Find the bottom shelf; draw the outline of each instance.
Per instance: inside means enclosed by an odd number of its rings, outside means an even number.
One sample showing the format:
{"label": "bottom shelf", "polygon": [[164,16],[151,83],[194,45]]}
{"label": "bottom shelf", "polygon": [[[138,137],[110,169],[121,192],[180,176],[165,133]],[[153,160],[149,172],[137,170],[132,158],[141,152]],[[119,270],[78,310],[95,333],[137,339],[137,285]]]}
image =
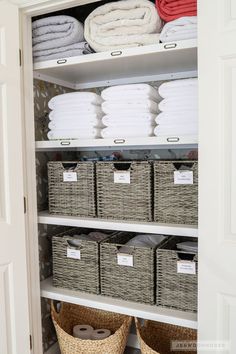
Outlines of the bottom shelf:
{"label": "bottom shelf", "polygon": [[153,305],[149,305],[126,301],[100,295],[97,295],[59,288],[54,287],[52,283],[52,278],[49,278],[41,282],[41,296],[45,298],[66,302],[99,309],[132,316],[176,325],[190,328],[197,329],[197,315],[195,314],[176,310],[163,308]]}

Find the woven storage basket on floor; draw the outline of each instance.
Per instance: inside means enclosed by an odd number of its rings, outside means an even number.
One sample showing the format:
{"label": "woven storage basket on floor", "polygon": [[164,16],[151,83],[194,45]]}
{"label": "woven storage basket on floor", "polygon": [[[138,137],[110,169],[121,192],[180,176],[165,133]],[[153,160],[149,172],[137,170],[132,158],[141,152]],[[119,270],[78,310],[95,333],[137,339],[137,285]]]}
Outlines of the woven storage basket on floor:
{"label": "woven storage basket on floor", "polygon": [[[53,236],[52,241],[53,263],[53,285],[58,287],[98,294],[100,293],[100,267],[99,263],[100,253],[100,242],[83,240],[80,241],[80,245],[76,247],[72,245],[73,235],[77,235],[84,232],[81,232],[75,228],[61,234]],[[79,250],[81,258],[77,259],[67,257],[67,249],[74,250]],[[103,230],[102,232],[107,234],[107,238],[116,233],[117,232]]]}
{"label": "woven storage basket on floor", "polygon": [[[97,187],[97,196],[98,216],[102,218],[108,218],[126,220],[152,221],[152,166],[150,162],[146,161],[124,161],[122,162],[98,162],[96,165]],[[130,183],[114,183],[114,173],[119,173],[120,172],[130,173]]]}
{"label": "woven storage basket on floor", "polygon": [[[56,214],[86,217],[87,216],[93,217],[96,215],[95,200],[95,168],[93,162],[83,162],[71,161],[73,162],[63,161],[58,162],[52,161],[48,163],[48,182],[49,204],[49,213]],[[70,172],[75,173],[77,181],[63,181],[64,172]]]}
{"label": "woven storage basket on floor", "polygon": [[144,247],[129,247],[130,252],[133,256],[133,267],[129,266],[118,265],[117,260],[118,249],[136,235],[135,234],[121,233],[116,235],[101,243],[100,250],[100,263],[101,285],[101,294],[131,301],[136,301],[141,303],[154,304],[155,300],[155,249]]}
{"label": "woven storage basket on floor", "polygon": [[[154,221],[162,223],[186,224],[195,225],[198,221],[198,161],[154,161]],[[193,184],[174,184],[174,175],[175,171],[181,171],[181,170],[193,172]]]}
{"label": "woven storage basket on floor", "polygon": [[[189,238],[181,237],[171,237],[163,246],[156,250],[156,267],[157,275],[156,280],[157,284],[156,301],[157,305],[161,306],[185,311],[196,312],[197,310],[198,274],[198,256],[194,253],[177,250],[176,244],[182,242],[189,241]],[[195,262],[196,274],[185,274],[177,272],[177,261],[186,260]],[[191,237],[191,241],[197,241],[197,239]]]}
{"label": "woven storage basket on floor", "polygon": [[[61,352],[61,354],[123,354],[125,349],[129,333],[129,329],[131,324],[132,318],[124,315],[103,311],[66,303],[63,303],[59,314],[55,311],[53,304],[51,314],[56,331]],[[112,334],[111,336],[103,340],[81,340],[72,336],[73,327],[79,324],[86,324],[91,325],[94,329],[105,328],[111,330]]]}
{"label": "woven storage basket on floor", "polygon": [[[163,323],[151,321],[145,321],[142,327],[140,323],[137,318],[135,319],[136,325],[137,333],[142,354],[184,354],[182,353],[191,354],[196,354],[197,351],[193,349],[196,345],[197,337],[197,331],[193,329]],[[186,350],[186,348],[181,350],[171,350],[173,343],[172,341],[180,341],[180,345],[188,344],[185,342],[190,340],[193,350]]]}

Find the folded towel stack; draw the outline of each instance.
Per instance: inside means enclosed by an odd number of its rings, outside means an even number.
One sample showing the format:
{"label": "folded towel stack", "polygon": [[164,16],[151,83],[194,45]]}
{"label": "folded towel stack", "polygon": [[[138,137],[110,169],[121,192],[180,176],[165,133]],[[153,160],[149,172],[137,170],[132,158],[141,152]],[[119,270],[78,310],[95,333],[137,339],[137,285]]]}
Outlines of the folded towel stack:
{"label": "folded towel stack", "polygon": [[84,31],[83,24],[74,18],[69,16],[52,16],[50,17],[44,18],[37,20],[32,23],[32,31],[33,53],[34,62],[57,59],[81,55],[91,53],[92,51],[88,44],[84,39]]}
{"label": "folded towel stack", "polygon": [[160,35],[160,41],[164,43],[166,42],[182,40],[191,39],[196,39],[197,37],[197,17],[195,16],[189,16],[185,17],[182,17],[172,21],[165,24]]}
{"label": "folded towel stack", "polygon": [[162,22],[154,5],[151,1],[145,0],[122,0],[120,1],[108,3],[97,8],[86,18],[85,25],[84,36],[89,44],[95,51],[99,52],[118,49],[128,47],[134,47],[144,45],[159,43],[159,33],[162,26]]}
{"label": "folded towel stack", "polygon": [[63,139],[83,139],[96,138],[100,137],[101,127],[103,127],[101,119],[102,115],[101,106],[102,100],[100,96],[91,92],[74,92],[56,96],[51,99],[48,104],[49,108],[52,110],[49,116],[50,121],[48,126],[49,130],[48,135],[48,140]]}
{"label": "folded towel stack", "polygon": [[157,126],[154,131],[155,136],[190,136],[188,135],[197,136],[198,132],[198,80],[195,78],[189,79],[177,80],[164,83],[159,87],[159,93],[162,98],[164,98],[159,105],[159,109],[161,113],[157,115],[156,120]]}
{"label": "folded towel stack", "polygon": [[113,138],[136,137],[143,137],[152,136],[154,127],[156,125],[155,121],[155,117],[158,111],[158,104],[159,96],[158,91],[148,84],[132,84],[128,85],[121,85],[107,88],[103,90],[101,96],[105,100],[102,104],[102,109],[105,115],[102,119],[102,123],[107,127],[101,130],[101,135],[104,138]]}
{"label": "folded towel stack", "polygon": [[167,22],[175,20],[181,17],[192,16],[197,16],[197,0],[156,0],[156,6],[158,10],[159,15],[163,20]]}

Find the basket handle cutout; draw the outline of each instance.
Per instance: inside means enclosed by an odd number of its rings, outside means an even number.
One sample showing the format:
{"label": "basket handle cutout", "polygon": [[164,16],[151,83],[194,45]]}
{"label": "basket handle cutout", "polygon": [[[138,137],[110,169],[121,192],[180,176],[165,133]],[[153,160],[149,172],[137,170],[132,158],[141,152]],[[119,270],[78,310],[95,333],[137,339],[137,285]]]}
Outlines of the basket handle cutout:
{"label": "basket handle cutout", "polygon": [[[127,246],[123,245],[121,246],[116,246],[117,250],[117,253],[124,253],[128,255],[133,255],[133,254],[135,250],[135,246]],[[127,247],[125,248],[129,249],[129,252],[120,252],[120,249],[123,247]]]}
{"label": "basket handle cutout", "polygon": [[81,244],[77,244],[82,241],[77,239],[76,241],[77,241],[75,244],[75,240],[66,240],[68,246],[76,249],[81,249],[83,248]]}
{"label": "basket handle cutout", "polygon": [[73,170],[79,165],[75,162],[76,163],[71,162],[63,162],[62,165],[64,169],[69,170]]}
{"label": "basket handle cutout", "polygon": [[131,163],[127,163],[123,162],[125,163],[114,163],[114,168],[117,170],[123,171],[128,170],[131,168]]}
{"label": "basket handle cutout", "polygon": [[185,253],[177,252],[177,255],[180,260],[193,261],[196,255],[197,254],[191,253]]}
{"label": "basket handle cutout", "polygon": [[186,167],[188,168],[192,168],[194,164],[195,163],[187,163],[186,161],[186,164],[183,160],[183,162],[174,162],[173,164],[176,170],[181,170],[182,168],[182,170],[186,168]]}

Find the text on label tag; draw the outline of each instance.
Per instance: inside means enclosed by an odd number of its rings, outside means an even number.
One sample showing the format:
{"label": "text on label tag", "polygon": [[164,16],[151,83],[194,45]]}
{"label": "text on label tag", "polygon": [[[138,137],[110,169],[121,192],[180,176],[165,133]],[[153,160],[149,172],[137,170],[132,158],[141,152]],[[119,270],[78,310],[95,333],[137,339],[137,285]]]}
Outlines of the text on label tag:
{"label": "text on label tag", "polygon": [[77,180],[77,173],[75,172],[63,172],[63,182],[76,182]]}
{"label": "text on label tag", "polygon": [[80,261],[81,257],[81,252],[80,250],[70,249],[72,248],[67,248],[67,258],[79,259]]}
{"label": "text on label tag", "polygon": [[117,183],[130,184],[130,171],[115,171],[114,174],[114,183]]}
{"label": "text on label tag", "polygon": [[174,184],[179,184],[184,185],[193,184],[193,171],[174,171]]}
{"label": "text on label tag", "polygon": [[177,261],[177,273],[188,274],[196,275],[196,262],[192,261],[186,261],[180,260],[182,261]]}
{"label": "text on label tag", "polygon": [[133,267],[133,255],[126,254],[124,253],[118,253],[117,256],[117,264],[120,265],[126,266]]}

